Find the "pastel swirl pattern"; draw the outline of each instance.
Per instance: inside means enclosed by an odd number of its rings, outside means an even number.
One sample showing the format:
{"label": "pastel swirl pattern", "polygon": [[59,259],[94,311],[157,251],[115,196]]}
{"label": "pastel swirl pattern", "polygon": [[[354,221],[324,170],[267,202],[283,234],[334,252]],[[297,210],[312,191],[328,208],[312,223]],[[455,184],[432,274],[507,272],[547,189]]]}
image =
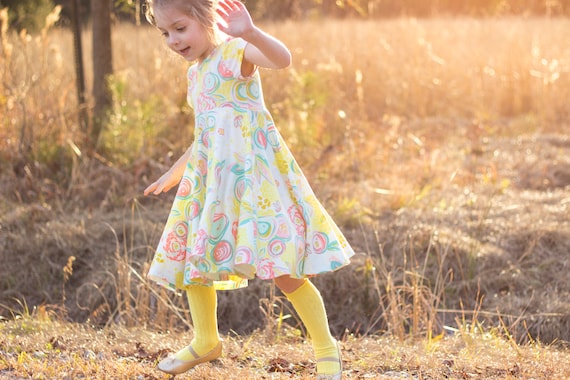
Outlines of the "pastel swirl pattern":
{"label": "pastel swirl pattern", "polygon": [[241,76],[240,68],[246,42],[238,38],[227,40],[215,49],[213,53],[201,63],[192,65],[188,71],[188,102],[195,112],[195,136],[192,151],[149,271],[149,278],[170,289],[182,289],[193,284],[212,285],[217,289],[233,289],[247,286],[248,280],[253,278],[270,279],[284,275],[303,278],[337,270],[347,265],[354,252],[340,230],[317,199],[303,173],[277,130],[264,102],[259,71],[248,77]]}

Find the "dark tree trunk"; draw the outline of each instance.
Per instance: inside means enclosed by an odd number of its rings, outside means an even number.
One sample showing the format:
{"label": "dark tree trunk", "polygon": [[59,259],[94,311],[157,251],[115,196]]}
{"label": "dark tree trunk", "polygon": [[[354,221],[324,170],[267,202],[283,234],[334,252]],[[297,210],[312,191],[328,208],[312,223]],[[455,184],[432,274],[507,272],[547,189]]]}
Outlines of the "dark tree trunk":
{"label": "dark tree trunk", "polygon": [[94,102],[92,130],[90,136],[92,147],[96,147],[101,133],[108,120],[108,114],[112,104],[112,96],[108,80],[113,71],[112,60],[111,25],[112,0],[91,0],[91,14],[93,22],[93,93]]}
{"label": "dark tree trunk", "polygon": [[73,36],[74,52],[75,62],[76,82],[78,101],[78,120],[82,130],[86,131],[88,128],[88,117],[85,98],[85,84],[84,67],[80,20],[79,4],[79,0],[72,0],[71,5],[71,13]]}

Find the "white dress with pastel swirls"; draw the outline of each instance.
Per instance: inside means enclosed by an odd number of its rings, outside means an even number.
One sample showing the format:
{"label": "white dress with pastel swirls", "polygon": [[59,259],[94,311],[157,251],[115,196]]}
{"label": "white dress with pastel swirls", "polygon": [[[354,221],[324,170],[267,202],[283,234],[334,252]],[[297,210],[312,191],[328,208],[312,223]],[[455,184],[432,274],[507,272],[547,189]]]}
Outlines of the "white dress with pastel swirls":
{"label": "white dress with pastel swirls", "polygon": [[156,252],[149,271],[149,278],[171,289],[183,289],[193,284],[212,285],[217,289],[233,289],[247,286],[247,280],[256,277],[270,279],[283,275],[302,278],[336,270],[348,264],[354,252],[337,226],[317,199],[309,184],[276,128],[264,103],[258,70],[250,77],[243,77],[240,72],[244,49],[247,43],[243,39],[235,38],[222,43],[202,63],[192,65],[188,71],[188,101],[195,113],[195,137],[190,156]]}

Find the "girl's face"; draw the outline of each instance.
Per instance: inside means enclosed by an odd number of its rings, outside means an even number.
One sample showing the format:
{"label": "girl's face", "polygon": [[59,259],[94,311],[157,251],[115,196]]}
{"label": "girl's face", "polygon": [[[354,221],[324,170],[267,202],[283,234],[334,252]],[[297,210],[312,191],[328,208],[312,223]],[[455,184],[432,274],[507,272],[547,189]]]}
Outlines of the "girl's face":
{"label": "girl's face", "polygon": [[180,55],[188,61],[203,61],[210,53],[213,49],[214,45],[210,40],[207,31],[204,26],[192,17],[182,12],[173,6],[163,6],[154,8],[154,14],[156,25],[164,37],[169,48]]}

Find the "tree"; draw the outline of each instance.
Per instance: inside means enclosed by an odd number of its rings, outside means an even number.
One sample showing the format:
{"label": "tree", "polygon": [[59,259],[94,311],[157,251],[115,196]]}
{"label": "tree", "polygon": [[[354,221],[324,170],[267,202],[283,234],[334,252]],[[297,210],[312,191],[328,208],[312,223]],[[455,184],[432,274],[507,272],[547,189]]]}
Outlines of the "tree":
{"label": "tree", "polygon": [[112,55],[111,28],[112,0],[91,0],[91,13],[93,25],[92,47],[93,61],[93,96],[94,100],[93,119],[89,141],[91,148],[96,148],[98,140],[104,126],[108,119],[108,115],[112,104],[112,95],[109,84],[109,77],[113,74]]}
{"label": "tree", "polygon": [[10,26],[18,30],[27,29],[30,33],[35,33],[39,31],[43,28],[47,15],[53,10],[54,6],[53,2],[50,0],[0,0],[0,9],[7,7],[10,11]]}
{"label": "tree", "polygon": [[83,51],[81,35],[79,0],[72,0],[71,5],[71,22],[73,35],[74,53],[75,63],[76,83],[78,99],[78,105],[79,109],[78,113],[79,117],[79,122],[82,130],[87,130],[89,124],[85,98],[85,79],[84,70]]}

